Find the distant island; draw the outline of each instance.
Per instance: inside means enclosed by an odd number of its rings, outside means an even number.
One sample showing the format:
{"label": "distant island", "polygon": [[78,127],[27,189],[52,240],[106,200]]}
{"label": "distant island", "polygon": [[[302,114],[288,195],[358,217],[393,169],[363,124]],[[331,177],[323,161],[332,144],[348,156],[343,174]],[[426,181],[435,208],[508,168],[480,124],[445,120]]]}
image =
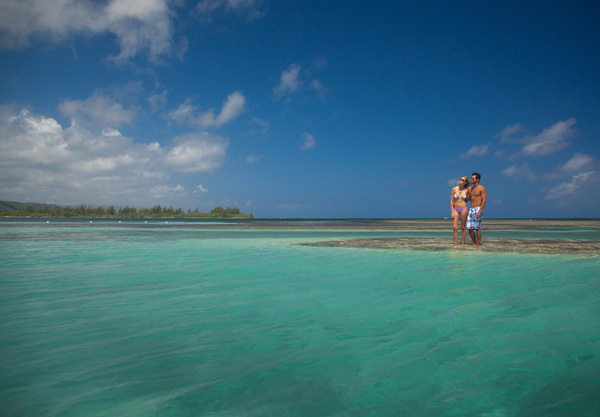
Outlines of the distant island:
{"label": "distant island", "polygon": [[241,213],[238,208],[225,208],[218,206],[214,208],[208,213],[198,211],[198,209],[185,211],[181,208],[175,209],[171,206],[165,206],[157,205],[151,208],[138,208],[126,206],[117,208],[113,206],[104,207],[104,206],[93,207],[88,205],[70,206],[61,206],[52,204],[34,203],[25,203],[10,201],[0,201],[0,216],[11,217],[62,217],[109,218],[113,217],[118,218],[247,218],[251,219],[255,216],[252,214]]}

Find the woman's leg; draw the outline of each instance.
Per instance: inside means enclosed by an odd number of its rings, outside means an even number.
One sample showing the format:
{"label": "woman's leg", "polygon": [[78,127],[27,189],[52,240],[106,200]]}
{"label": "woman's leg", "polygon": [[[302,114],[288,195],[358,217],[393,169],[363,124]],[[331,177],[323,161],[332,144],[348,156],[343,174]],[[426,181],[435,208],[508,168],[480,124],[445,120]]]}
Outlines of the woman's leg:
{"label": "woman's leg", "polygon": [[462,245],[466,244],[465,243],[466,231],[466,225],[468,214],[468,210],[466,209],[462,211],[461,216],[462,237]]}
{"label": "woman's leg", "polygon": [[458,242],[458,238],[457,233],[458,227],[459,215],[454,209],[452,213],[453,228],[453,232],[454,244],[456,245]]}

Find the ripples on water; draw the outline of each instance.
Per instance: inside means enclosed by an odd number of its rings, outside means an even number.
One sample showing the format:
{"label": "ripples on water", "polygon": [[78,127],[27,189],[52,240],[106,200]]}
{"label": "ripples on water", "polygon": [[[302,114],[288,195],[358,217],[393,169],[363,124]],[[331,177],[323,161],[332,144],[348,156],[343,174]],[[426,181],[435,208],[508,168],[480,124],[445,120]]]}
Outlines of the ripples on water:
{"label": "ripples on water", "polygon": [[350,232],[256,232],[68,227],[64,228],[13,227],[1,229],[0,315],[3,416],[149,416],[268,416],[400,416],[481,416],[600,415],[600,393],[599,258],[591,256],[533,256],[476,252],[423,252],[307,247],[295,243],[358,235]]}

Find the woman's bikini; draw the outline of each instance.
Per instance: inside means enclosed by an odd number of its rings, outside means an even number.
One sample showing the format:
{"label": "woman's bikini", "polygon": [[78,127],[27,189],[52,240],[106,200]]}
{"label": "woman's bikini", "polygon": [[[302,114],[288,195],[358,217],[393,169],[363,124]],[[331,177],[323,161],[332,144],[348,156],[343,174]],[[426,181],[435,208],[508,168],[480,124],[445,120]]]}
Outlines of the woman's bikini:
{"label": "woman's bikini", "polygon": [[[455,192],[454,197],[455,200],[459,199],[459,198],[466,201],[467,197],[467,195],[466,191],[461,194],[460,196],[458,192]],[[455,206],[454,210],[459,214],[468,207],[466,207],[465,205],[465,207],[457,208]]]}

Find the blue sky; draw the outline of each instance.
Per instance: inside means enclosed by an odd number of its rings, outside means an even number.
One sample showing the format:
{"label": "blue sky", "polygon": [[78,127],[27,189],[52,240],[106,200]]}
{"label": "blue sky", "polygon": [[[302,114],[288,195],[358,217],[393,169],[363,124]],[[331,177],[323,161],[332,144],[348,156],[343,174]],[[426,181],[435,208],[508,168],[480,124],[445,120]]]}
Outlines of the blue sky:
{"label": "blue sky", "polygon": [[449,216],[449,192],[459,177],[478,170],[488,191],[487,217],[597,217],[600,212],[600,31],[597,21],[600,7],[589,1],[421,2],[206,0],[0,0],[0,199],[52,203],[150,207],[158,204],[208,211],[217,205],[235,207],[260,217],[318,217],[435,218]]}

